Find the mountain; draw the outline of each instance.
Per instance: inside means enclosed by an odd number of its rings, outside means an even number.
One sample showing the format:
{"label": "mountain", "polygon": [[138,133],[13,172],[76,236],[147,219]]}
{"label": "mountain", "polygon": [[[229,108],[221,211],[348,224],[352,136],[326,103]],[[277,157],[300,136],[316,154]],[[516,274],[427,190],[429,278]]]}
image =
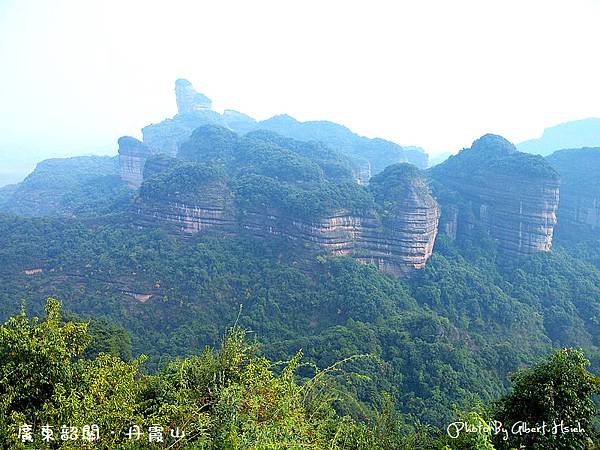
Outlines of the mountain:
{"label": "mountain", "polygon": [[415,147],[402,147],[392,142],[381,139],[371,139],[359,136],[343,126],[332,122],[324,121],[317,121],[299,122],[288,115],[281,115],[257,123],[257,128],[270,130],[285,136],[304,141],[316,141],[325,143],[332,148],[350,156],[356,161],[359,167],[366,167],[367,172],[373,175],[382,171],[386,166],[400,162],[409,162],[420,168],[427,168],[427,155],[422,149]]}
{"label": "mountain", "polygon": [[150,149],[137,139],[129,136],[124,136],[118,139],[118,151],[119,173],[121,178],[129,187],[134,189],[139,188],[143,180],[144,167],[147,159],[152,153]]}
{"label": "mountain", "polygon": [[208,97],[196,92],[189,81],[180,79],[176,81],[176,97],[179,113],[174,117],[159,123],[146,126],[142,130],[144,144],[154,153],[162,153],[172,156],[176,156],[179,146],[189,138],[194,129],[204,125],[217,125],[228,128],[240,134],[244,134],[254,130],[264,130],[273,131],[283,136],[302,141],[314,141],[323,143],[331,148],[348,156],[352,160],[357,178],[366,183],[371,176],[382,171],[387,165],[403,162],[409,162],[421,168],[427,168],[428,155],[421,149],[416,147],[402,147],[392,142],[381,139],[371,139],[357,135],[347,128],[334,122],[322,121],[300,122],[287,115],[280,115],[260,122],[242,113],[232,110],[225,110],[223,114],[211,110],[212,103]]}
{"label": "mountain", "polygon": [[[395,158],[366,184],[358,184],[352,134],[331,123],[303,124],[283,115],[272,119],[269,126],[308,136],[306,141],[263,128],[242,113],[219,114],[210,110],[210,101],[181,80],[177,86],[178,116],[162,125],[190,134],[161,153],[148,142],[129,137],[119,139],[119,159],[91,157],[44,161],[21,185],[0,189],[0,204],[12,214],[0,213],[0,319],[18,315],[24,298],[28,312],[42,315],[49,296],[61,298],[64,311],[91,323],[93,354],[105,349],[122,357],[149,355],[141,370],[143,404],[166,412],[172,384],[186,376],[191,390],[205,380],[228,380],[205,367],[219,367],[206,345],[217,346],[230,325],[245,329],[255,337],[257,357],[247,359],[247,387],[259,389],[286,365],[267,361],[302,361],[293,376],[284,370],[281,375],[310,387],[316,372],[329,383],[323,389],[333,404],[331,412],[385,437],[392,432],[412,438],[404,448],[445,448],[425,445],[423,433],[438,438],[446,433],[447,424],[466,417],[492,417],[497,400],[507,393],[512,374],[552,353],[564,356],[566,347],[579,347],[591,361],[591,372],[600,370],[600,238],[595,218],[599,181],[598,148],[559,151],[546,158],[521,152],[501,136],[485,135],[464,150],[426,171]],[[22,314],[3,329],[3,336],[31,336]],[[330,136],[346,136],[344,152],[324,141]],[[63,325],[51,314],[44,330]],[[86,363],[68,355],[65,360],[82,369]],[[223,403],[236,395],[227,385]],[[194,398],[202,403],[206,398],[204,391]],[[380,448],[403,448],[389,442]],[[5,374],[17,379],[10,367]],[[5,351],[6,361],[16,356]]]}
{"label": "mountain", "polygon": [[433,180],[440,184],[437,193],[442,208],[441,229],[453,239],[462,234],[468,234],[481,227],[495,240],[503,253],[515,257],[525,256],[540,251],[550,251],[554,228],[557,221],[556,213],[558,206],[560,179],[558,174],[545,159],[540,156],[518,152],[515,146],[500,136],[488,134],[475,141],[470,149],[466,149],[427,171]]}
{"label": "mountain", "polygon": [[[219,230],[226,234],[234,233],[269,238],[280,236],[325,250],[334,255],[349,255],[363,262],[374,264],[384,271],[401,276],[423,266],[431,254],[437,230],[439,208],[430,194],[424,177],[416,167],[406,164],[391,165],[373,179],[368,189],[354,182],[348,158],[312,141],[307,143],[280,136],[271,132],[260,131],[241,136],[223,127],[208,125],[196,129],[188,141],[180,145],[177,159],[163,162],[158,170],[151,170],[141,186],[136,208],[140,224],[148,226],[164,223],[181,232],[193,233]],[[156,168],[155,159],[150,158],[147,164]]]}
{"label": "mountain", "polygon": [[118,168],[118,159],[114,157],[83,156],[81,157],[51,159],[40,162],[32,173],[22,182],[12,187],[4,188],[4,198],[0,205],[0,211],[23,216],[67,216],[93,214],[99,214],[101,210],[105,212],[110,212],[114,206],[130,197],[131,193],[126,188],[119,175]]}
{"label": "mountain", "polygon": [[588,118],[564,123],[545,129],[542,136],[540,138],[528,140],[517,145],[518,149],[523,152],[545,155],[548,155],[557,150],[584,147],[595,147],[600,146],[600,118]]}
{"label": "mountain", "polygon": [[585,148],[560,150],[547,157],[548,162],[560,173],[561,181],[559,216],[562,229],[571,228],[600,229],[600,147],[598,148]]}
{"label": "mountain", "polygon": [[445,152],[438,154],[430,158],[429,163],[429,167],[432,167],[442,163],[448,159],[449,157],[453,155],[453,153],[451,152]]}

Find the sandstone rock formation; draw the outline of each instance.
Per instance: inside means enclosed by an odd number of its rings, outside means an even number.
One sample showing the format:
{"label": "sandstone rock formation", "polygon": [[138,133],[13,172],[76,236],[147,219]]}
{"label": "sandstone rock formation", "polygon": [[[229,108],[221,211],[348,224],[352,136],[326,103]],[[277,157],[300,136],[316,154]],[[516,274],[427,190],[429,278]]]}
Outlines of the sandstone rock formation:
{"label": "sandstone rock formation", "polygon": [[[319,153],[318,149],[269,134],[256,134],[251,138],[240,138],[225,130],[209,126],[194,132],[194,138],[181,147],[182,155],[193,162],[186,162],[160,156],[150,158],[146,166],[146,180],[142,186],[136,208],[139,226],[161,223],[178,232],[193,233],[213,231],[228,234],[245,233],[255,237],[265,238],[279,236],[310,245],[334,255],[348,255],[362,262],[375,264],[381,270],[401,277],[424,266],[431,254],[436,236],[440,211],[438,205],[429,192],[425,179],[418,169],[408,164],[392,166],[374,178],[369,188],[356,186],[363,196],[371,198],[369,206],[358,208],[349,204],[328,209],[317,216],[308,214],[288,204],[272,191],[268,177],[261,175],[264,180],[264,189],[258,182],[258,188],[244,202],[244,191],[247,187],[238,183],[237,176],[248,170],[262,171],[260,164],[250,156],[249,160],[239,159],[239,154],[253,154],[251,149],[244,150],[244,146],[253,145],[259,152],[272,151],[273,155],[290,157],[298,151],[305,158],[309,150],[317,153],[313,162],[322,163],[321,157],[329,153]],[[305,181],[296,181],[293,176],[286,181],[273,182],[297,187],[299,196],[305,190],[317,189],[322,182],[325,189],[317,192],[329,192],[331,182],[310,178]],[[210,164],[212,160],[229,170],[228,174],[220,173]],[[276,142],[287,143],[289,148],[279,152]],[[269,140],[266,147],[260,144],[259,137]],[[295,165],[301,163],[304,159],[292,159]],[[348,183],[347,178],[341,177],[339,182]],[[313,166],[305,165],[304,172]],[[273,200],[263,200],[270,195]]]}
{"label": "sandstone rock formation", "polygon": [[150,149],[137,139],[128,136],[124,136],[118,139],[119,150],[119,169],[122,180],[126,182],[131,188],[138,188],[142,185],[145,160],[151,155]]}
{"label": "sandstone rock formation", "polygon": [[212,105],[212,101],[205,95],[197,92],[189,81],[184,79],[177,79],[175,85],[176,102],[179,114],[185,114],[201,110],[211,109]]}
{"label": "sandstone rock formation", "polygon": [[510,256],[517,257],[551,249],[559,196],[559,175],[542,157],[518,152],[512,144],[500,136],[486,135],[474,142],[472,146],[429,170],[430,176],[442,186],[438,199],[442,206],[441,230],[452,237],[468,232],[477,226],[481,226],[496,240],[501,251]]}
{"label": "sandstone rock formation", "polygon": [[558,212],[558,222],[561,229],[582,227],[596,229],[600,229],[600,148],[583,148],[575,149],[559,150],[546,158],[559,173],[561,178],[560,202]]}
{"label": "sandstone rock formation", "polygon": [[[211,124],[226,127],[241,135],[256,130],[265,130],[272,131],[284,136],[302,141],[319,141],[354,160],[356,177],[365,183],[371,175],[380,172],[388,165],[403,162],[409,162],[423,169],[427,167],[428,156],[422,149],[415,147],[403,147],[395,143],[382,139],[372,139],[360,136],[343,126],[329,121],[316,121],[300,122],[287,115],[279,115],[260,122],[242,113],[232,110],[225,110],[223,114],[211,110],[211,101],[205,96],[196,92],[189,81],[181,79],[176,81],[176,95],[178,114],[159,123],[146,126],[142,129],[143,141],[154,153],[160,153],[176,156],[179,145],[185,142],[198,127]],[[368,166],[369,170],[364,169]]]}
{"label": "sandstone rock formation", "polygon": [[399,276],[405,276],[414,270],[422,268],[432,253],[439,216],[437,204],[414,198],[396,213],[388,228],[384,226],[375,211],[366,211],[360,215],[343,210],[336,211],[316,221],[309,221],[288,216],[277,210],[267,208],[250,210],[236,220],[236,212],[224,186],[220,196],[216,190],[210,195],[203,190],[203,201],[192,204],[170,201],[145,201],[139,204],[137,210],[141,225],[160,222],[167,224],[182,232],[193,233],[211,230],[226,233],[233,233],[243,230],[255,237],[283,236],[291,240],[310,243],[336,256],[351,256],[362,262],[374,264],[381,270]]}

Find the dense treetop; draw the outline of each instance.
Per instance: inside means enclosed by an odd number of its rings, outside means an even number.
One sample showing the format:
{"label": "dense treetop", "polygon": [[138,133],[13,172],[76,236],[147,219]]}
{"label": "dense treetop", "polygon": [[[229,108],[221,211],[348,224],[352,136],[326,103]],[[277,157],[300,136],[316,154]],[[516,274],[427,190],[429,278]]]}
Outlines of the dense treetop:
{"label": "dense treetop", "polygon": [[471,148],[461,150],[457,155],[450,156],[447,160],[428,171],[435,177],[446,176],[467,175],[472,177],[485,176],[490,174],[511,176],[518,175],[525,177],[536,177],[558,179],[558,174],[542,156],[518,152],[512,143],[499,136],[488,134],[475,141]]}

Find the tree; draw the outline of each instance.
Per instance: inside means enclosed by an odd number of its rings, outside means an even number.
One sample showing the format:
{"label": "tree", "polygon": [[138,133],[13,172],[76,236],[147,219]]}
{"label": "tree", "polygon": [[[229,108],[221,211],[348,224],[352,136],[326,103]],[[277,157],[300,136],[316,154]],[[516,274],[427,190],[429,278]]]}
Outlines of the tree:
{"label": "tree", "polygon": [[507,449],[523,445],[528,449],[551,450],[579,450],[591,448],[593,432],[592,419],[598,412],[591,396],[600,393],[600,379],[586,370],[589,363],[581,351],[573,349],[563,349],[557,351],[545,361],[531,368],[522,369],[515,374],[513,380],[514,386],[512,392],[502,397],[498,403],[495,418],[502,423],[507,432],[507,440],[502,440],[502,433],[497,434],[496,443],[499,449]]}

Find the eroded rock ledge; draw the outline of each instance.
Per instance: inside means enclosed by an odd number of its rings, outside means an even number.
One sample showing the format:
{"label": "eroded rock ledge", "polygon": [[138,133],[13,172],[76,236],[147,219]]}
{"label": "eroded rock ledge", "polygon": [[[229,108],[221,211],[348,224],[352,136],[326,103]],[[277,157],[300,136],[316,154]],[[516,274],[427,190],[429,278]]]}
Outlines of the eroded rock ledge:
{"label": "eroded rock ledge", "polygon": [[[193,163],[185,166],[171,159],[171,168],[164,158],[157,164],[152,158],[148,162],[148,180],[142,185],[136,207],[139,226],[161,223],[180,233],[202,233],[210,230],[230,234],[246,233],[254,237],[265,238],[276,236],[310,244],[333,255],[345,255],[353,257],[362,262],[375,264],[380,270],[399,276],[405,276],[417,269],[422,268],[431,255],[437,231],[440,211],[436,202],[430,194],[423,176],[415,167],[405,164],[391,166],[374,179],[373,186],[393,192],[394,202],[386,201],[386,210],[374,203],[373,207],[360,210],[353,208],[336,208],[315,218],[289,208],[256,202],[243,202],[241,189],[234,183],[208,173]],[[176,182],[190,178],[191,173],[195,173],[197,182],[186,191]]]}
{"label": "eroded rock ledge", "polygon": [[467,234],[479,224],[497,241],[499,249],[506,254],[517,257],[551,249],[554,228],[556,224],[560,182],[558,174],[542,157],[518,152],[512,143],[497,135],[486,135],[473,143],[472,148],[464,150],[428,172],[447,191],[439,196],[442,209],[441,230],[454,239],[462,233]]}
{"label": "eroded rock ledge", "polygon": [[546,158],[561,175],[561,184],[560,203],[558,212],[560,229],[577,233],[582,230],[593,229],[600,232],[600,148],[582,148],[578,149],[568,149],[557,151]]}

